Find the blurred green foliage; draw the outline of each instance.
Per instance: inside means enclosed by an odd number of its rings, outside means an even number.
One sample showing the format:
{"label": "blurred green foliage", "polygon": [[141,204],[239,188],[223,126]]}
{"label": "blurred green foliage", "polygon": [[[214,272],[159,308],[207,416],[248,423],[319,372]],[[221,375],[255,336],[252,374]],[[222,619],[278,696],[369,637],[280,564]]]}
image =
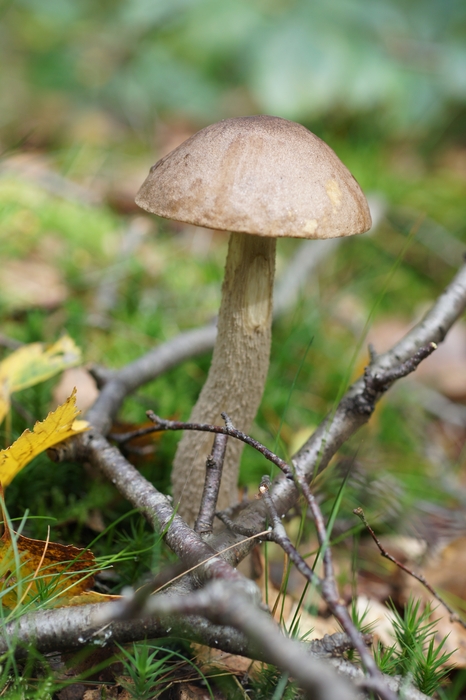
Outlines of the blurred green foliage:
{"label": "blurred green foliage", "polygon": [[148,135],[155,118],[182,114],[202,124],[242,113],[268,112],[308,124],[319,119],[339,120],[359,115],[378,125],[384,134],[423,132],[433,125],[445,128],[463,112],[466,98],[466,8],[463,0],[412,0],[335,0],[331,3],[313,3],[306,0],[123,0],[99,2],[67,0],[4,0],[1,10],[0,35],[0,92],[3,96],[0,125],[20,139],[31,130],[63,130],[89,109],[102,108],[143,137]]}

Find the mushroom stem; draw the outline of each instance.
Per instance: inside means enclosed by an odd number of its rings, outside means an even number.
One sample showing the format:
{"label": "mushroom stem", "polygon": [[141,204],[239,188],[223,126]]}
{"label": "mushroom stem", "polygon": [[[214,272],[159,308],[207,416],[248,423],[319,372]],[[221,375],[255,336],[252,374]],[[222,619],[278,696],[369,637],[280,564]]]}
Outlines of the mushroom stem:
{"label": "mushroom stem", "polygon": [[[247,434],[261,401],[269,364],[271,334],[273,282],[274,278],[276,239],[249,234],[231,233],[218,320],[218,334],[208,377],[190,417],[190,422],[222,423],[221,412],[226,412],[236,427]],[[198,513],[204,484],[206,460],[211,451],[213,436],[207,433],[185,432],[178,446],[173,466],[172,479],[175,503],[179,503],[179,513],[189,524],[193,523]],[[239,466],[243,443],[231,439],[227,448],[219,497],[218,508],[223,509],[236,503]]]}

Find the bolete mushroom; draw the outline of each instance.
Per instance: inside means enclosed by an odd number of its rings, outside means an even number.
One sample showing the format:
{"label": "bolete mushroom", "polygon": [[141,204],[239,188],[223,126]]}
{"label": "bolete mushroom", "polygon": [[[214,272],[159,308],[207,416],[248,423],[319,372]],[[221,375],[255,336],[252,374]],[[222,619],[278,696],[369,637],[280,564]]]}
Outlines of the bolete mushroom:
{"label": "bolete mushroom", "polygon": [[[142,208],[160,216],[218,230],[231,231],[218,322],[218,333],[208,377],[190,417],[190,421],[222,424],[221,411],[227,412],[236,428],[248,433],[261,400],[269,363],[276,238],[285,237],[309,238],[331,238],[364,232],[370,228],[371,220],[367,202],[357,182],[331,149],[324,142],[301,125],[281,118],[263,115],[227,119],[204,128],[156,163],[137,195],[136,202]],[[180,441],[174,462],[172,479],[175,503],[179,503],[179,513],[191,524],[196,518],[203,489],[206,458],[210,452],[213,437],[210,433],[186,431]],[[237,502],[237,485],[239,464],[243,443],[230,438],[225,461],[218,507],[224,508]]]}

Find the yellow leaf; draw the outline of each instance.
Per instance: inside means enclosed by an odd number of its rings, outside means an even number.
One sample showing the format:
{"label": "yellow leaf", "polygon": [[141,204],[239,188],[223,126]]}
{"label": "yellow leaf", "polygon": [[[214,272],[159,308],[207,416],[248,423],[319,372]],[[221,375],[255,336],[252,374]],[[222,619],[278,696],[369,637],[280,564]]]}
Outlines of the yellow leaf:
{"label": "yellow leaf", "polygon": [[97,569],[94,555],[88,550],[52,542],[32,539],[11,531],[3,506],[3,491],[0,485],[0,513],[3,520],[4,532],[0,540],[0,582],[1,604],[10,609],[21,603],[26,603],[32,600],[44,600],[53,606],[78,605],[91,600],[94,593],[90,593],[89,597],[84,595],[94,583],[94,574]]}
{"label": "yellow leaf", "polygon": [[80,412],[77,408],[75,399],[76,388],[68,399],[54,411],[50,413],[44,421],[36,423],[32,432],[27,430],[7,449],[0,451],[0,483],[4,486],[8,485],[16,475],[36,456],[50,447],[89,428],[89,424],[85,421],[75,419]]}
{"label": "yellow leaf", "polygon": [[32,539],[12,531],[3,506],[3,490],[0,485],[0,515],[3,520],[4,532],[0,540],[0,605],[10,609],[14,608],[19,604],[34,601],[45,602],[48,607],[73,606],[112,601],[121,597],[99,593],[89,590],[94,585],[94,575],[98,569],[93,553],[89,550],[53,542]]}
{"label": "yellow leaf", "polygon": [[106,602],[110,602],[121,599],[121,597],[123,596],[99,593],[95,591],[83,591],[85,592],[75,595],[67,595],[66,600],[62,599],[59,599],[59,606],[73,606],[95,604]]}
{"label": "yellow leaf", "polygon": [[81,351],[69,336],[64,336],[49,348],[40,343],[35,343],[24,346],[15,351],[0,363],[0,424],[10,409],[10,394],[34,385],[48,379],[64,369],[78,365],[81,361]]}
{"label": "yellow leaf", "polygon": [[[69,545],[31,539],[13,532],[14,546],[10,532],[5,538],[6,530],[0,541],[0,569],[3,574],[0,579],[0,589],[3,593],[1,600],[2,605],[12,609],[19,602],[26,602],[32,598],[42,597],[53,605],[67,605],[69,600],[81,595],[94,584],[93,574],[97,568],[93,554],[89,551]],[[16,548],[17,560],[14,552]]]}

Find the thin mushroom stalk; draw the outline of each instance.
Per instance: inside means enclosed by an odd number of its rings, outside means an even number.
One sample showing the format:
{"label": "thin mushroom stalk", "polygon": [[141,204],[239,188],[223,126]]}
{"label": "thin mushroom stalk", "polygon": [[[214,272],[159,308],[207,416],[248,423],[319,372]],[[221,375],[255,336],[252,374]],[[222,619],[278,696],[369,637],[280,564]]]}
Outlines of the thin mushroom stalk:
{"label": "thin mushroom stalk", "polygon": [[[276,240],[252,235],[233,233],[230,237],[218,322],[218,334],[208,377],[190,417],[191,422],[223,423],[221,412],[226,411],[237,428],[248,434],[260,404],[268,371],[271,339],[272,301]],[[204,483],[206,460],[211,451],[213,436],[207,433],[186,431],[180,441],[174,462],[172,480],[175,503],[180,502],[182,515],[190,522],[197,514]],[[236,503],[239,466],[243,443],[230,439],[226,453],[218,504],[219,510]]]}

